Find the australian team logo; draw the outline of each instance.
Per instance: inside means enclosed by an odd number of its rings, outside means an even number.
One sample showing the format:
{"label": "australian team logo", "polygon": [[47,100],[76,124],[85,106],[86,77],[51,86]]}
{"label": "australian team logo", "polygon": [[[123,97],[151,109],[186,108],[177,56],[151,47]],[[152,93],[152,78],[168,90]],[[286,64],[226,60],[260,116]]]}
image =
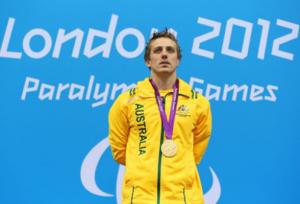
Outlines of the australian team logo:
{"label": "australian team logo", "polygon": [[179,105],[179,107],[177,109],[176,114],[179,116],[185,117],[189,117],[191,116],[189,107],[185,105]]}
{"label": "australian team logo", "polygon": [[[99,164],[100,159],[106,150],[108,149],[109,145],[108,137],[106,137],[90,150],[83,161],[81,168],[81,181],[85,189],[91,193],[98,196],[103,197],[116,197],[117,204],[122,204],[121,200],[122,194],[122,185],[125,171],[125,167],[119,164],[119,167],[116,184],[116,189],[115,193],[108,193],[101,190],[97,184],[96,179],[96,170]],[[208,167],[212,176],[212,184],[209,190],[205,193],[204,197],[205,201],[205,204],[215,204],[219,201],[221,194],[221,186],[218,178],[212,167]],[[180,112],[184,113],[188,113],[188,108],[183,105],[179,106]],[[101,167],[105,169],[105,166]]]}

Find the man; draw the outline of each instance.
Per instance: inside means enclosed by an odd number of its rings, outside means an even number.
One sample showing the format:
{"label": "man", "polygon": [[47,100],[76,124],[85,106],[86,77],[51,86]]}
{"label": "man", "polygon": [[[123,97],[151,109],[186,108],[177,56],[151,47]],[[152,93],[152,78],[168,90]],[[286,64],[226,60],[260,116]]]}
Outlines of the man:
{"label": "man", "polygon": [[175,36],[166,30],[154,34],[147,44],[144,59],[150,70],[150,77],[138,83],[136,87],[120,95],[111,108],[109,115],[109,139],[113,156],[118,163],[125,165],[126,169],[124,178],[122,196],[123,203],[152,204],[156,203],[167,204],[187,203],[192,204],[204,204],[202,187],[198,173],[196,163],[200,163],[208,144],[211,133],[211,115],[209,102],[201,95],[193,91],[187,83],[177,78],[176,70],[181,58],[181,51]]}

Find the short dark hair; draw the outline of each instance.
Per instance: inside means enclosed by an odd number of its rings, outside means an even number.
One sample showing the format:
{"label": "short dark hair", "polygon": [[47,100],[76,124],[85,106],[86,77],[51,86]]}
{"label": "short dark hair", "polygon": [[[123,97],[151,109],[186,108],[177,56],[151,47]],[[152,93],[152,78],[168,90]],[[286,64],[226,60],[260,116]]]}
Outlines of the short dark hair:
{"label": "short dark hair", "polygon": [[182,57],[181,50],[181,49],[179,45],[178,41],[174,35],[166,28],[165,30],[158,32],[154,32],[151,38],[150,39],[146,44],[144,56],[144,61],[146,62],[151,59],[150,58],[151,47],[150,49],[151,42],[159,38],[168,38],[174,41],[176,45],[177,51],[177,56],[180,61]]}

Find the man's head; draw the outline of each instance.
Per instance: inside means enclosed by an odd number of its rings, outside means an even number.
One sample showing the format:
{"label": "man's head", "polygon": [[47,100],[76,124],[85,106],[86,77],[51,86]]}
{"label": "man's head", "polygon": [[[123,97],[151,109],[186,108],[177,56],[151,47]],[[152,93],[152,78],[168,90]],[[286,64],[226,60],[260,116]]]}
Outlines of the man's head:
{"label": "man's head", "polygon": [[152,37],[146,45],[144,57],[145,63],[151,70],[151,71],[158,72],[169,72],[174,71],[179,64],[179,63],[181,59],[181,50],[175,37],[175,36],[166,29],[165,31],[159,32],[154,33]]}
{"label": "man's head", "polygon": [[175,42],[177,51],[177,56],[179,61],[180,61],[182,56],[181,53],[181,49],[175,36],[170,32],[169,32],[167,28],[163,31],[159,32],[154,32],[151,39],[147,42],[144,55],[144,60],[146,63],[149,59],[150,60],[151,47],[151,43],[155,40],[159,38],[168,38]]}

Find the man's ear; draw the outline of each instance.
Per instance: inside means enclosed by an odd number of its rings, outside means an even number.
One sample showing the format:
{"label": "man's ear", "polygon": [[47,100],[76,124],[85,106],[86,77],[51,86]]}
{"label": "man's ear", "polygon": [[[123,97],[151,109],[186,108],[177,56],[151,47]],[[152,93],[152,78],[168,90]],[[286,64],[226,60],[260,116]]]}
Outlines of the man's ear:
{"label": "man's ear", "polygon": [[145,65],[148,67],[150,67],[150,60],[146,60],[148,61],[145,61]]}
{"label": "man's ear", "polygon": [[177,68],[180,64],[180,60],[178,58],[176,65]]}

